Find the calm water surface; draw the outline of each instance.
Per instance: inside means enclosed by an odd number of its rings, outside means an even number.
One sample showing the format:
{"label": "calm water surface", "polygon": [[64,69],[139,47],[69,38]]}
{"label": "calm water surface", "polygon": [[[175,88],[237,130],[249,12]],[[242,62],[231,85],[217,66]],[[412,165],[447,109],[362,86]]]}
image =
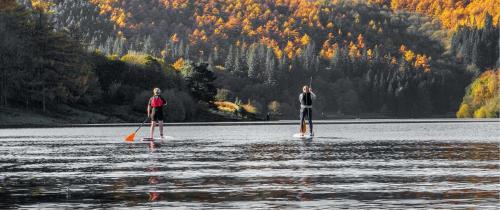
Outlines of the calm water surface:
{"label": "calm water surface", "polygon": [[[0,129],[0,208],[150,208],[178,208],[269,209],[305,208],[318,209],[347,208],[357,209],[378,208],[460,208],[499,209],[500,183],[499,158],[500,134],[500,122],[474,122],[470,123],[427,123],[324,125],[317,125],[316,139],[305,141],[291,138],[298,128],[290,125],[254,126],[212,126],[168,127],[167,133],[177,138],[152,147],[146,144],[130,144],[123,141],[123,137],[133,131],[133,127],[106,128],[4,129]],[[140,132],[138,137],[145,137],[145,129]]]}

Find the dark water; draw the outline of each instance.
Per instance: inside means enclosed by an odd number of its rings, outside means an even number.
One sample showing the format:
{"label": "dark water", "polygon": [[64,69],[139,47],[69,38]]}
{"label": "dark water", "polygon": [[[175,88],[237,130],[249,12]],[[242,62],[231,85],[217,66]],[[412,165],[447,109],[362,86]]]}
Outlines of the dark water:
{"label": "dark water", "polygon": [[50,129],[0,129],[0,208],[149,208],[162,208],[172,207],[197,209],[210,207],[229,209],[307,208],[316,209],[348,208],[357,209],[380,208],[460,208],[499,209],[500,184],[499,157],[500,135],[498,122],[479,123],[453,123],[317,125],[317,137],[310,142],[289,138],[297,128],[289,125],[255,126],[175,127],[166,130],[177,139],[152,147],[147,144],[126,144],[121,139],[134,128],[72,128]]}

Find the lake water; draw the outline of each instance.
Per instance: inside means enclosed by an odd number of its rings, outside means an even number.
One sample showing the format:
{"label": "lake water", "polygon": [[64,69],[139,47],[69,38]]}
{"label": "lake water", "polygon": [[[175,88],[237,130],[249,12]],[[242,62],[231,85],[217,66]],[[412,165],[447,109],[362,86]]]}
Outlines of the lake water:
{"label": "lake water", "polygon": [[[500,181],[499,161],[500,131],[500,122],[355,124],[325,124],[315,126],[317,136],[308,142],[290,137],[298,130],[297,126],[288,125],[206,126],[185,126],[167,127],[167,134],[177,138],[159,145],[125,143],[122,138],[136,129],[132,127],[95,128],[0,129],[0,208],[156,208],[160,209],[171,208],[191,209],[210,208],[237,209],[287,209],[302,208],[321,209],[344,208],[360,209],[377,208],[462,208],[499,209]],[[145,137],[147,129],[139,131],[138,137]]]}

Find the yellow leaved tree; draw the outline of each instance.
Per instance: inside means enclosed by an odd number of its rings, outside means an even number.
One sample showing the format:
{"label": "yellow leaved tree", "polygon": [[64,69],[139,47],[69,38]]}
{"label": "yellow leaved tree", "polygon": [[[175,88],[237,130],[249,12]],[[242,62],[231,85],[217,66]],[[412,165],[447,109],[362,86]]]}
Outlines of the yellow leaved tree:
{"label": "yellow leaved tree", "polygon": [[488,118],[499,117],[500,113],[500,86],[499,82],[500,78],[500,68],[495,70],[489,70],[483,73],[468,87],[465,95],[459,109],[456,114],[456,118]]}

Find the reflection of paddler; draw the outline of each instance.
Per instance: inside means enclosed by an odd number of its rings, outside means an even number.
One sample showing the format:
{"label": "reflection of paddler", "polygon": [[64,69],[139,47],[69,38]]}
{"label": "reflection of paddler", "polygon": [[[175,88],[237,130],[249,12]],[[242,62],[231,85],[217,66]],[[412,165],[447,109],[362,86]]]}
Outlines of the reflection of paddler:
{"label": "reflection of paddler", "polygon": [[[158,192],[149,192],[149,201],[157,201],[159,199],[160,195],[160,193]],[[157,184],[159,182],[157,178],[158,177],[150,177],[148,181],[151,184]]]}
{"label": "reflection of paddler", "polygon": [[[149,192],[149,201],[157,201],[160,197],[160,193],[158,192]],[[148,183],[151,185],[155,185],[159,183],[159,180],[157,176],[152,176],[148,178]],[[157,170],[156,168],[152,167],[153,168],[148,168],[150,172],[156,172]]]}
{"label": "reflection of paddler", "polygon": [[314,134],[313,132],[312,113],[312,108],[313,100],[317,99],[316,98],[316,95],[312,92],[312,88],[308,87],[310,86],[305,85],[304,87],[303,85],[303,91],[304,92],[299,95],[300,108],[300,132],[301,136],[303,136],[307,129],[306,128],[305,119],[307,116],[309,127],[309,131],[311,136],[315,135]]}

